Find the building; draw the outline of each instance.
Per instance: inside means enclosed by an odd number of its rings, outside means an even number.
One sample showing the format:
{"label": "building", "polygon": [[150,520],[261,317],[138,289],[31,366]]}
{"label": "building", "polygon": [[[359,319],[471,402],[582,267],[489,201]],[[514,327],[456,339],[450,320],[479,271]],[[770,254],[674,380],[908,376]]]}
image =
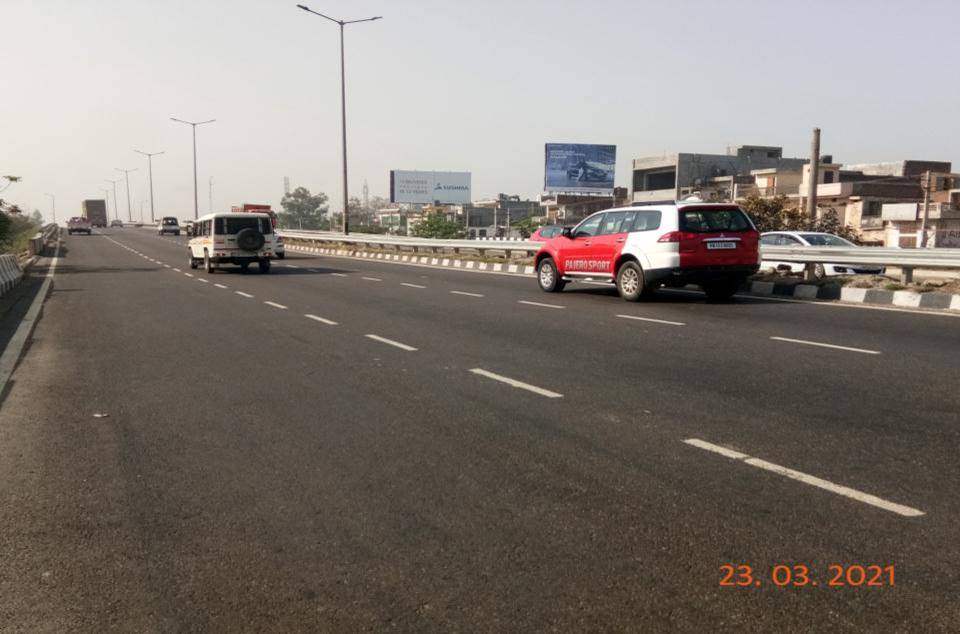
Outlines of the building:
{"label": "building", "polygon": [[540,216],[541,212],[541,205],[539,201],[533,200],[523,200],[517,195],[509,195],[500,193],[494,199],[482,200],[463,205],[460,211],[461,221],[468,227],[468,238],[501,236],[515,237],[508,228],[518,221],[528,218]]}
{"label": "building", "polygon": [[632,202],[637,203],[659,203],[676,201],[690,195],[697,195],[705,199],[729,199],[737,197],[733,189],[740,184],[751,185],[755,180],[751,175],[752,171],[772,168],[787,169],[793,168],[798,169],[809,160],[802,158],[782,158],[782,147],[774,146],[744,145],[732,149],[725,154],[678,153],[669,155],[634,159],[632,166]]}
{"label": "building", "polygon": [[621,187],[615,187],[613,196],[604,196],[581,194],[550,194],[541,196],[539,204],[542,209],[540,213],[545,219],[547,224],[574,224],[593,213],[601,210],[628,205],[630,201],[627,188]]}

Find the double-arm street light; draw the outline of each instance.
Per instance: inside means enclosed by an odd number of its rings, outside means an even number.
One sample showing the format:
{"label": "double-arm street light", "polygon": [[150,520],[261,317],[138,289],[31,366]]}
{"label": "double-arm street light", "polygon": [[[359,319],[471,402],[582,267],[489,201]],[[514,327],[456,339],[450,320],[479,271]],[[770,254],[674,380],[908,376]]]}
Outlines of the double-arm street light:
{"label": "double-arm street light", "polygon": [[344,34],[344,27],[349,24],[373,21],[381,19],[381,16],[352,20],[339,20],[315,11],[302,4],[295,5],[305,11],[324,18],[339,25],[340,29],[341,90],[342,131],[343,197],[343,230],[345,234],[349,234],[348,205],[347,152],[346,127],[345,86]]}
{"label": "double-arm street light", "polygon": [[156,222],[154,215],[154,202],[152,176],[152,156],[164,154],[164,152],[159,152],[149,153],[134,149],[134,152],[144,155],[148,158],[149,181],[150,199],[151,223]]}
{"label": "double-arm street light", "polygon": [[[99,188],[105,195],[105,199],[106,203],[105,203],[107,219],[109,220],[109,188]],[[116,214],[116,204],[114,200],[115,216]]]}
{"label": "double-arm street light", "polygon": [[198,122],[192,122],[170,117],[170,120],[191,126],[193,134],[193,160],[194,182],[194,219],[198,219],[198,205],[197,182],[197,165],[196,142],[196,129],[198,125],[203,125],[217,121],[214,119]]}
{"label": "double-arm street light", "polygon": [[105,179],[105,182],[111,183],[113,187],[114,199],[113,197],[114,202],[114,206],[115,218],[119,221],[119,212],[118,207],[116,185],[118,181],[119,183],[119,179],[115,180]]}
{"label": "double-arm street light", "polygon": [[132,218],[130,197],[129,182],[129,173],[132,171],[136,171],[136,168],[131,169],[115,168],[115,170],[125,173],[126,193],[127,201],[128,217],[128,221],[132,223]]}

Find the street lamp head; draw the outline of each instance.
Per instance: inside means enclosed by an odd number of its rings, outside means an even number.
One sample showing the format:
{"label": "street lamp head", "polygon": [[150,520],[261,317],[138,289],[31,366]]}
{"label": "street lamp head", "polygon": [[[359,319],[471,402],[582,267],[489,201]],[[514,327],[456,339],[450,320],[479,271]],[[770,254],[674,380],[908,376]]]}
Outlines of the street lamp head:
{"label": "street lamp head", "polygon": [[296,6],[301,9],[306,11],[310,11],[310,9],[306,6],[301,4],[297,4]]}

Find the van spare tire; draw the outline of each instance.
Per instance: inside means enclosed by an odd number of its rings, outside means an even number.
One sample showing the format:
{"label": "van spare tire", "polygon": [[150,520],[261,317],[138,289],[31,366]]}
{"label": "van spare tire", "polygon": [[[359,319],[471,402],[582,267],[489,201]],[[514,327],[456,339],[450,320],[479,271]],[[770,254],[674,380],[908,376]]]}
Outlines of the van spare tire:
{"label": "van spare tire", "polygon": [[265,237],[261,232],[253,228],[247,227],[238,232],[236,237],[237,245],[240,249],[250,251],[257,251],[265,244]]}

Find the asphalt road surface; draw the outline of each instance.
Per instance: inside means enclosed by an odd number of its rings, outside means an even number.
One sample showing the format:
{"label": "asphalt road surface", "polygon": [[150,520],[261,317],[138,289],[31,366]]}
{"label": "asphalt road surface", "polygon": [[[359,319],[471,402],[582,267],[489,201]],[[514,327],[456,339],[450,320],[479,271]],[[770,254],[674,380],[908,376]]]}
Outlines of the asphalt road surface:
{"label": "asphalt road surface", "polygon": [[960,391],[960,319],[946,315],[770,300],[706,303],[698,293],[662,293],[647,303],[625,304],[609,288],[581,286],[548,296],[531,279],[337,258],[290,255],[267,275],[230,268],[211,275],[187,267],[186,238],[159,238],[149,230],[124,229],[66,238],[45,310],[0,407],[0,632],[355,631],[861,631],[946,632],[960,629]]}

